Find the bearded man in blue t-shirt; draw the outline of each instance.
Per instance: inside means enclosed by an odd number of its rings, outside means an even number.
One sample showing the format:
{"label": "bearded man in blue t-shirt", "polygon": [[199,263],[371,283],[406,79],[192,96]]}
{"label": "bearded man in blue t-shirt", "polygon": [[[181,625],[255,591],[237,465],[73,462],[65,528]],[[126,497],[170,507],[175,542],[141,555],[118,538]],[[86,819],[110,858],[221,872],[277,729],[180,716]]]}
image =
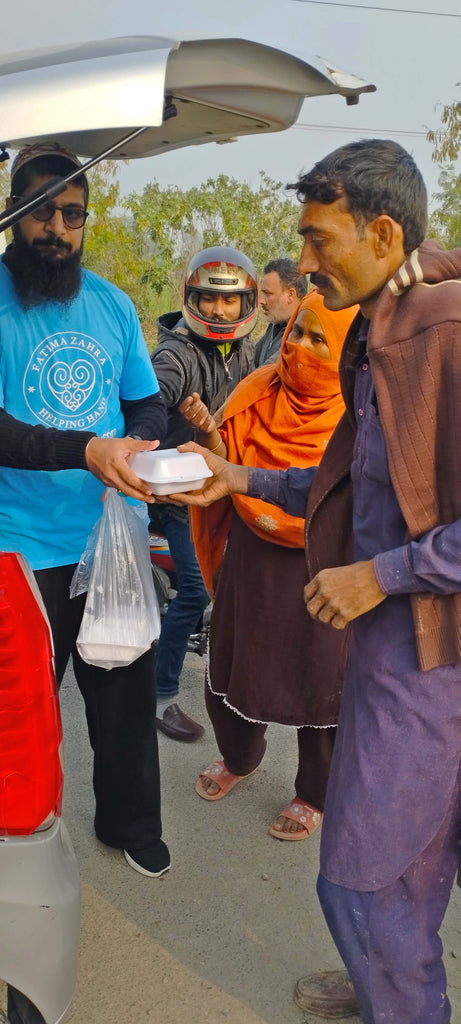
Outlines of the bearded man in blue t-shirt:
{"label": "bearded man in blue t-shirt", "polygon": [[[81,266],[84,226],[87,217],[88,181],[81,172],[54,202],[45,202],[13,228],[13,240],[0,261],[0,404],[7,414],[24,423],[53,428],[50,434],[75,432],[80,444],[99,438],[135,437],[144,441],[161,440],[166,431],[166,412],[134,306],[123,292]],[[123,851],[129,864],[142,874],[158,877],[170,867],[169,851],[161,837],[159,769],[155,719],[154,657],[152,649],[129,666],[108,671],[87,664],[77,655],[76,644],[85,598],[69,599],[69,584],[92,527],[101,514],[104,484],[83,467],[42,471],[38,459],[32,468],[12,468],[13,462],[0,466],[0,549],[24,553],[33,568],[49,618],[54,642],[57,680],[60,684],[70,656],[78,685],[85,702],[90,739],[94,752],[95,830],[100,841]],[[13,161],[10,200],[30,194],[58,175],[65,176],[81,166],[74,154],[54,142],[25,147]],[[67,465],[80,466],[72,458]]]}

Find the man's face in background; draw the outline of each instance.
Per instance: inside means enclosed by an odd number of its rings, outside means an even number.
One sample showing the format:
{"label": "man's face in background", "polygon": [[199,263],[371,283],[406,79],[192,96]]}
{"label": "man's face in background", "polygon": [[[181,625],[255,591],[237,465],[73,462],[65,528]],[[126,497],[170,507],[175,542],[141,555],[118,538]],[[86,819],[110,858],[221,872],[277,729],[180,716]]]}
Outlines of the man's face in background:
{"label": "man's face in background", "polygon": [[299,302],[299,298],[293,286],[285,286],[282,282],[279,275],[276,271],[272,271],[264,275],[261,285],[260,292],[260,305],[267,320],[271,323],[282,323],[289,320],[296,307]]}

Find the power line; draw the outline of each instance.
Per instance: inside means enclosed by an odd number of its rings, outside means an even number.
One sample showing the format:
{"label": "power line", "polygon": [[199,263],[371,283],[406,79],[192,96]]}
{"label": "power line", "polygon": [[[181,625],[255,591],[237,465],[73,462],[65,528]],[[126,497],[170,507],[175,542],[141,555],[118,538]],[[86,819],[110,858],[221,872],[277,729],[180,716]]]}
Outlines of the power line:
{"label": "power line", "polygon": [[298,2],[309,3],[324,6],[331,6],[360,9],[361,10],[374,10],[384,12],[400,13],[452,18],[461,18],[461,14],[455,13],[423,11],[419,10],[394,8],[342,2],[342,0],[291,0],[291,2]]}
{"label": "power line", "polygon": [[371,135],[376,138],[381,135],[426,138],[426,132],[422,131],[408,131],[397,129],[356,128],[352,126],[326,125],[304,123],[300,122],[293,126],[293,128],[304,130],[325,132],[327,133],[333,131],[357,134]]}

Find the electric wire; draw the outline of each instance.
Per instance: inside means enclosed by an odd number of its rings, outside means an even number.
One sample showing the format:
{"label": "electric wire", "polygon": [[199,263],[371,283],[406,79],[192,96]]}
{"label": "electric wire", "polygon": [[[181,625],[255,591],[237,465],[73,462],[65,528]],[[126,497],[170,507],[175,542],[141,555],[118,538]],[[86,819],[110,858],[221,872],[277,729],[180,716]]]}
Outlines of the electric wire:
{"label": "electric wire", "polygon": [[461,14],[456,13],[428,11],[409,9],[393,8],[373,5],[349,3],[342,0],[291,0],[291,2],[298,2],[314,4],[322,6],[332,6],[365,10],[372,10],[389,13],[397,13],[421,15],[425,16],[453,18],[461,18]]}
{"label": "electric wire", "polygon": [[299,122],[292,126],[295,129],[309,131],[316,131],[328,133],[331,132],[343,132],[357,135],[361,134],[376,137],[381,135],[420,138],[427,138],[427,133],[424,131],[408,131],[399,129],[368,128],[349,126],[313,124]]}

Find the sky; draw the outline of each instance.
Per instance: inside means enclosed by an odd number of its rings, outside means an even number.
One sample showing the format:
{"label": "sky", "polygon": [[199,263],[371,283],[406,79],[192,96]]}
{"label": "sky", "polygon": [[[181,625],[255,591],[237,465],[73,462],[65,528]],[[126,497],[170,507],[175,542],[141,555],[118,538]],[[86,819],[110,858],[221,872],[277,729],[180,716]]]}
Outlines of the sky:
{"label": "sky", "polygon": [[[161,0],[83,0],[65,7],[61,0],[16,0],[3,8],[1,49],[4,53],[50,45],[129,35],[153,35],[177,38],[198,37],[234,37],[251,39],[284,49],[323,56],[340,68],[375,84],[378,92],[361,96],[358,106],[348,106],[339,95],[305,100],[296,126],[284,132],[242,139],[234,144],[197,146],[148,159],[133,160],[119,171],[123,193],[142,189],[149,181],[156,180],[163,186],[173,184],[186,189],[224,172],[257,188],[261,169],[273,179],[286,183],[334,148],[356,138],[377,137],[394,138],[412,153],[425,179],[430,197],[437,190],[439,170],[431,158],[432,148],[425,138],[427,128],[438,128],[442,106],[459,99],[461,22],[458,0],[402,0],[368,0],[369,6],[382,9],[366,9],[364,0],[343,0],[344,4],[296,0]],[[437,14],[417,14],[435,10]]]}

